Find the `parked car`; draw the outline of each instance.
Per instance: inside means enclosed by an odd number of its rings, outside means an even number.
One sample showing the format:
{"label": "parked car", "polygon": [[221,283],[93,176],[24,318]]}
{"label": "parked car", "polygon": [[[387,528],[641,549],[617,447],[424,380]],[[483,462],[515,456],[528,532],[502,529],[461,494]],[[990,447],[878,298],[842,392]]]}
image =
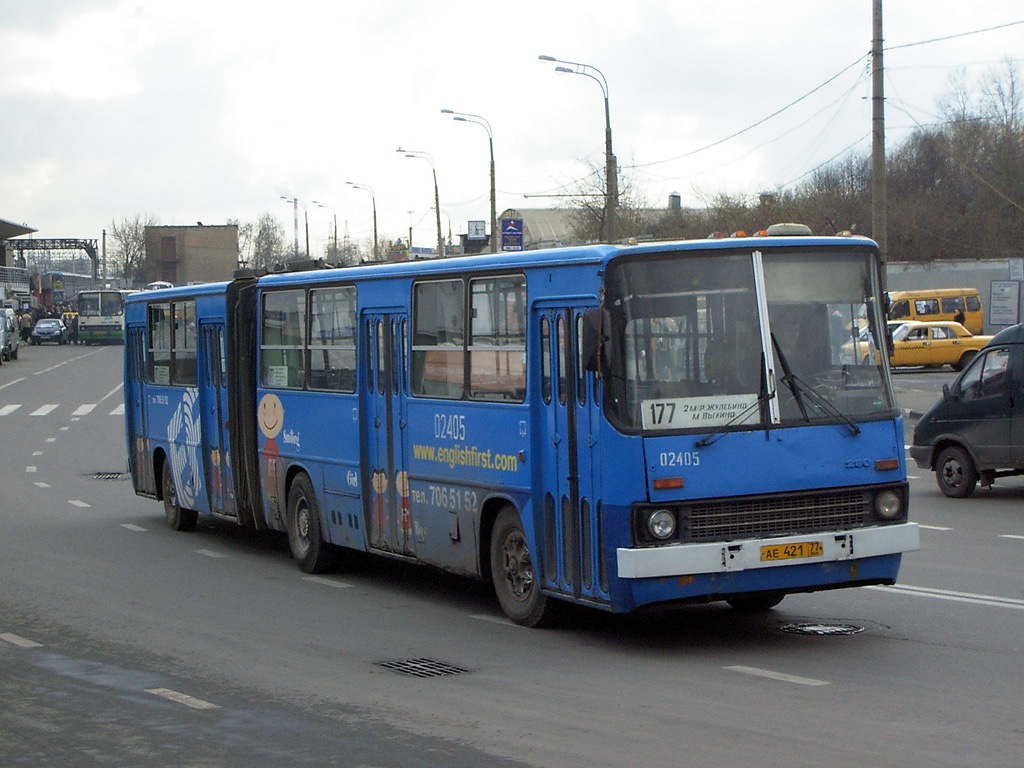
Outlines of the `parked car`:
{"label": "parked car", "polygon": [[[845,365],[858,364],[868,364],[872,350],[876,354],[875,362],[880,364],[881,360],[875,342],[871,335],[869,326],[865,325],[858,328],[856,343],[852,340],[843,344],[840,351],[840,363]],[[893,336],[906,321],[887,321],[887,333]]]}
{"label": "parked car", "polygon": [[53,342],[62,345],[68,343],[68,331],[62,320],[58,318],[43,318],[37,321],[30,338],[31,344],[36,345],[46,342]]}
{"label": "parked car", "polygon": [[973,335],[962,325],[953,321],[931,322],[907,321],[893,332],[893,349],[890,359],[891,366],[936,366],[949,365],[955,371],[961,371],[993,337],[989,335]]}
{"label": "parked car", "polygon": [[943,387],[943,397],[924,413],[915,426],[910,454],[919,467],[936,471],[937,485],[946,496],[960,498],[970,496],[979,481],[987,488],[999,477],[1024,474],[1024,399],[1018,395],[1024,386],[1024,323],[1000,331],[952,383]]}

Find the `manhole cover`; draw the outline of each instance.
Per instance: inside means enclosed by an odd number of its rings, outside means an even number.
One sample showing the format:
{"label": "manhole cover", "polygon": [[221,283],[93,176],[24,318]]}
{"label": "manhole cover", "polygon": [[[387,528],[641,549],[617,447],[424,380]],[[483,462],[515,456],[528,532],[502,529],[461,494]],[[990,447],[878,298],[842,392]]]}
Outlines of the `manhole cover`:
{"label": "manhole cover", "polygon": [[102,480],[120,480],[125,477],[126,473],[116,472],[99,472],[92,475],[93,479]]}
{"label": "manhole cover", "polygon": [[416,658],[406,660],[379,662],[380,666],[400,673],[422,678],[434,677],[459,674],[468,672],[468,670],[443,662],[426,658]]}
{"label": "manhole cover", "polygon": [[851,635],[864,631],[864,627],[850,624],[834,623],[797,623],[784,625],[780,627],[781,631],[789,633],[798,634],[822,636]]}

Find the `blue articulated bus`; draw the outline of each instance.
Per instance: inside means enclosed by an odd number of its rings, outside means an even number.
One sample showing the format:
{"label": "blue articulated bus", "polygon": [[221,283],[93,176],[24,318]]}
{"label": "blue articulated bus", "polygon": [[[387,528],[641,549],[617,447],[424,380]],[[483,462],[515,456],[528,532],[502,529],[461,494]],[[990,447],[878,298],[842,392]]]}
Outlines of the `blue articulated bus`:
{"label": "blue articulated bus", "polygon": [[521,625],[549,625],[568,601],[624,613],[645,605],[723,600],[740,609],[769,609],[789,593],[895,582],[903,553],[918,548],[918,528],[909,521],[903,429],[884,355],[856,363],[842,350],[865,326],[881,341],[885,328],[881,254],[867,238],[785,235],[621,246],[605,245],[266,275],[239,274],[229,282],[142,292],[126,297],[125,396],[129,464],[136,494],[162,500],[169,523],[178,530],[194,529],[199,512],[287,534],[293,556],[306,573],[344,565],[346,551],[370,552],[492,581],[503,612]]}

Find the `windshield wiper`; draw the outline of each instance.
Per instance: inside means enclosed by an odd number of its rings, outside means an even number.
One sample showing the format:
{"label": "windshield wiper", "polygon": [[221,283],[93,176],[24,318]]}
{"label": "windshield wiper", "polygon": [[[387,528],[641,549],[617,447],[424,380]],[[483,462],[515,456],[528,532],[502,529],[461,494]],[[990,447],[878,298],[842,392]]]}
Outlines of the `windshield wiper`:
{"label": "windshield wiper", "polygon": [[805,382],[790,372],[782,378],[792,389],[797,389],[809,398],[813,404],[829,415],[842,420],[853,435],[859,434],[861,430],[854,421],[826,398],[821,395]]}
{"label": "windshield wiper", "polygon": [[[756,407],[759,407],[776,396],[775,392],[768,392],[764,369],[764,355],[762,351],[761,360],[761,377],[759,394],[756,400],[739,414],[731,419],[718,430],[705,436],[696,442],[696,447],[705,447],[711,445],[724,435],[727,428],[739,423]],[[770,425],[770,418],[764,421]]]}
{"label": "windshield wiper", "polygon": [[784,373],[782,380],[792,392],[802,415],[806,421],[810,421],[806,408],[803,402],[802,395],[806,395],[809,400],[821,410],[833,417],[842,420],[853,436],[861,432],[859,427],[850,417],[821,395],[809,385],[794,374],[773,333],[772,340]]}

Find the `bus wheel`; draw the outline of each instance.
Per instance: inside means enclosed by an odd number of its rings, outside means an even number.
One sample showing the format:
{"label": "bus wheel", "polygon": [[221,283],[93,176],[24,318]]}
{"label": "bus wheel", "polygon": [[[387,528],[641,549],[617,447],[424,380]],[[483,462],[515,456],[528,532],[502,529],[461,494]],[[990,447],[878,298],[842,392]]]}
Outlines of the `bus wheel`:
{"label": "bus wheel", "polygon": [[766,611],[778,605],[785,597],[784,593],[774,592],[766,592],[762,593],[731,597],[726,599],[727,604],[738,611],[745,612],[759,612]]}
{"label": "bus wheel", "polygon": [[962,448],[958,446],[951,446],[946,448],[940,453],[936,463],[936,480],[940,489],[946,497],[957,498],[965,498],[971,495],[975,488],[978,480],[978,473],[969,454]]}
{"label": "bus wheel", "polygon": [[188,510],[181,507],[172,476],[169,460],[165,460],[162,469],[162,491],[165,514],[169,524],[175,531],[192,531],[197,527],[198,513],[193,510]]}
{"label": "bus wheel", "polygon": [[504,612],[515,623],[530,627],[550,626],[559,616],[563,607],[560,601],[551,599],[544,595],[535,576],[534,566],[520,519],[514,508],[507,506],[498,514],[491,538],[491,572],[495,593]]}
{"label": "bus wheel", "polygon": [[292,555],[302,571],[308,573],[320,573],[329,569],[333,563],[333,555],[330,545],[323,540],[319,511],[315,493],[310,480],[306,474],[302,473],[295,477],[288,494],[287,534]]}

